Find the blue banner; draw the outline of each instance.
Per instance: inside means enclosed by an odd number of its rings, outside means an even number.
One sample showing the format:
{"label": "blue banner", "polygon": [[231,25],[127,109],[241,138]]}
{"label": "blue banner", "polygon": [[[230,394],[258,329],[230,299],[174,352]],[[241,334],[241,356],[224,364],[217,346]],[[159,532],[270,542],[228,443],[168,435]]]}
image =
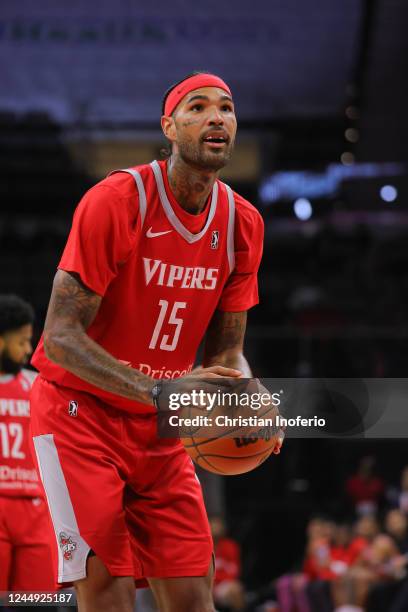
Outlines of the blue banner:
{"label": "blue banner", "polygon": [[320,0],[300,2],[296,0],[262,0],[221,2],[213,0],[200,4],[182,1],[166,2],[94,1],[53,2],[44,0],[2,0],[0,12],[0,108],[20,112],[35,110],[45,111],[62,123],[106,121],[115,122],[157,121],[163,93],[171,84],[194,70],[208,70],[219,74],[232,86],[239,118],[256,119],[337,112],[344,99],[346,85],[353,62],[360,17],[361,0]]}

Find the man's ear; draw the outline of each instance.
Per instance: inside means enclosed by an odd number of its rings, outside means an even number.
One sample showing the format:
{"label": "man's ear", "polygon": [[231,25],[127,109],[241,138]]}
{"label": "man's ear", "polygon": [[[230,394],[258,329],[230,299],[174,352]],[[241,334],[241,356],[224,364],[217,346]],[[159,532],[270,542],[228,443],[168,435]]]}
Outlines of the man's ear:
{"label": "man's ear", "polygon": [[161,126],[165,137],[172,143],[176,140],[176,128],[174,118],[171,116],[162,115],[161,120]]}

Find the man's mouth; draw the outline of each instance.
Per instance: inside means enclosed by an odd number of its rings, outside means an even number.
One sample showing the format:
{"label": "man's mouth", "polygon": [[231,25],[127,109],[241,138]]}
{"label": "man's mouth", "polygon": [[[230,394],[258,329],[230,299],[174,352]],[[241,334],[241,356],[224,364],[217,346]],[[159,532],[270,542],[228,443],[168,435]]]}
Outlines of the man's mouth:
{"label": "man's mouth", "polygon": [[203,142],[204,142],[213,148],[222,148],[222,147],[227,145],[229,140],[228,136],[227,136],[223,134],[217,134],[213,133],[215,134],[210,134],[206,136],[203,138]]}

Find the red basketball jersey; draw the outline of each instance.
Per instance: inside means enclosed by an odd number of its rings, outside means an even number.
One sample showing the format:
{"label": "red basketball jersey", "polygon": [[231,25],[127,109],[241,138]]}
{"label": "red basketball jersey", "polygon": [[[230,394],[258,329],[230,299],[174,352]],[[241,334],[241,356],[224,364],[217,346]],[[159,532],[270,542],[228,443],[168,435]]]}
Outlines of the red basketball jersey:
{"label": "red basketball jersey", "polygon": [[35,375],[32,371],[22,370],[17,376],[9,375],[0,376],[0,496],[16,496],[40,497],[43,493],[30,451],[31,437],[29,429],[30,412],[29,394]]}
{"label": "red basketball jersey", "polygon": [[[171,378],[183,376],[192,370],[197,350],[216,308],[233,311],[245,310],[257,303],[257,271],[262,253],[263,223],[257,210],[218,179],[215,183],[205,210],[199,215],[192,215],[183,210],[174,198],[167,180],[166,162],[154,162],[148,165],[113,173],[86,194],[75,212],[72,229],[58,268],[79,274],[84,284],[103,297],[98,313],[87,334],[118,359],[155,378]],[[45,378],[66,386],[87,391],[120,408],[132,411],[152,411],[151,407],[105,392],[47,360],[41,340],[32,361]]]}

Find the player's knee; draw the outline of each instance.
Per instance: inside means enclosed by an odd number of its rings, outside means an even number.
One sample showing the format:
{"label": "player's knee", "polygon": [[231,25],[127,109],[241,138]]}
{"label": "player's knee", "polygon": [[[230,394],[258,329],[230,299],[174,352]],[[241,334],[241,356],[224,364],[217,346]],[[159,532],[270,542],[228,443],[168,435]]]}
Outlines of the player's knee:
{"label": "player's knee", "polygon": [[212,612],[216,612],[213,601],[209,600],[210,601],[201,601],[193,602],[187,605],[180,611],[178,608],[177,612]]}
{"label": "player's knee", "polygon": [[[212,595],[210,591],[204,593],[202,592],[191,593],[187,601],[185,601],[181,609],[177,607],[177,612],[215,612],[215,608]],[[171,612],[176,612],[175,608],[175,610]]]}
{"label": "player's knee", "polygon": [[75,583],[79,612],[99,612],[102,610],[105,612],[133,612],[135,599],[135,590],[129,579],[125,578],[113,578],[111,582],[105,584],[103,587],[101,583],[94,583],[86,579]]}
{"label": "player's knee", "polygon": [[107,568],[101,559],[95,555],[95,553],[91,550],[88,555],[86,563],[86,577],[85,582],[81,581],[76,582],[76,586],[81,586],[86,583],[88,589],[93,588],[96,590],[103,590],[112,586],[115,581],[109,572]]}
{"label": "player's knee", "polygon": [[214,604],[211,589],[209,586],[201,584],[190,584],[188,588],[183,588],[166,592],[161,599],[159,596],[160,609],[166,612],[215,612]]}
{"label": "player's knee", "polygon": [[106,567],[103,563],[97,556],[90,554],[87,560],[87,577],[74,582],[78,600],[79,608],[91,612],[102,609],[106,612],[133,612],[134,606],[135,592],[134,581],[132,577],[115,577],[111,575]]}

